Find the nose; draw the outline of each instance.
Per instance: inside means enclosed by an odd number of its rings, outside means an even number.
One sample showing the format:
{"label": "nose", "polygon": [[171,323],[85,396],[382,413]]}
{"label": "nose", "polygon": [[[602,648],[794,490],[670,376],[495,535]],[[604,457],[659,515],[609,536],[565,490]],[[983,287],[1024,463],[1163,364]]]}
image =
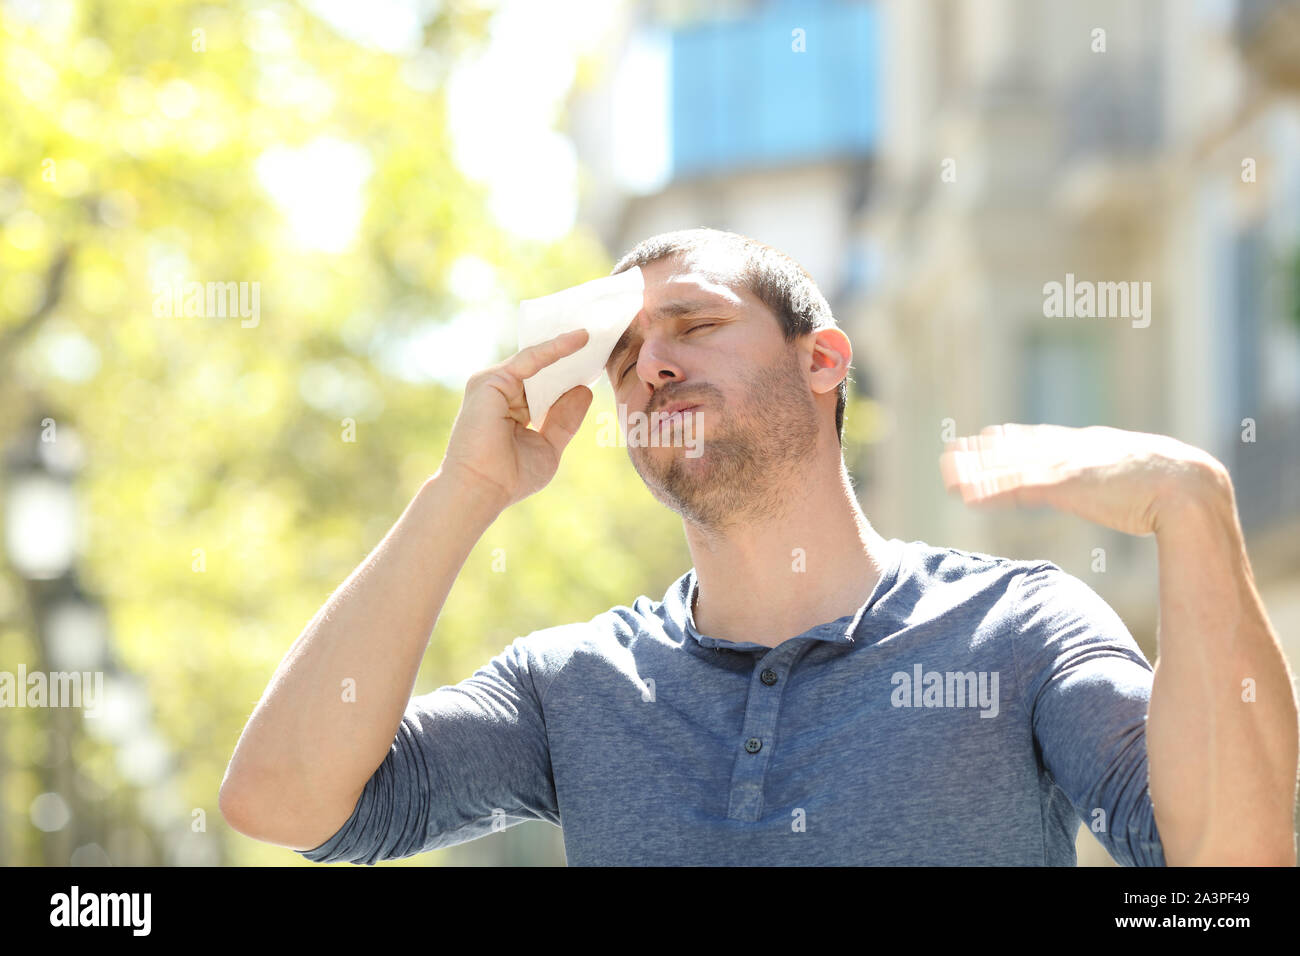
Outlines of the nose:
{"label": "nose", "polygon": [[637,360],[635,373],[653,392],[672,382],[681,382],[685,380],[684,370],[673,356],[670,343],[659,337],[652,336],[642,344]]}

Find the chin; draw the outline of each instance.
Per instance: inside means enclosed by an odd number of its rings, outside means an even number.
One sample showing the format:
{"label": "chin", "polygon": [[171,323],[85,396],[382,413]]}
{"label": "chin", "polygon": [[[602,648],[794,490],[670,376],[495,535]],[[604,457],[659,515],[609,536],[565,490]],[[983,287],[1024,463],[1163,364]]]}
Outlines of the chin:
{"label": "chin", "polygon": [[710,465],[713,460],[702,447],[693,450],[681,447],[654,447],[640,450],[637,458],[632,459],[635,467],[644,474],[647,469],[652,473],[664,476],[670,473],[680,473],[685,470],[696,471]]}

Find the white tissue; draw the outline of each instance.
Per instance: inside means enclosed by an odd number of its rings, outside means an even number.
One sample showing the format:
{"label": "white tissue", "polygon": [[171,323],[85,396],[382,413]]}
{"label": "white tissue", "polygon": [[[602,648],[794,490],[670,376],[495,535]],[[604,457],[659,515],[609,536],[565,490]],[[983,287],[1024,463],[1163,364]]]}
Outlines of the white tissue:
{"label": "white tissue", "polygon": [[566,332],[582,328],[588,331],[588,341],[577,353],[563,357],[524,381],[531,422],[536,428],[543,421],[552,404],[569,390],[580,385],[591,386],[599,379],[614,347],[643,307],[644,277],[639,267],[633,267],[621,273],[596,279],[547,296],[520,301],[518,322],[520,349],[546,341]]}

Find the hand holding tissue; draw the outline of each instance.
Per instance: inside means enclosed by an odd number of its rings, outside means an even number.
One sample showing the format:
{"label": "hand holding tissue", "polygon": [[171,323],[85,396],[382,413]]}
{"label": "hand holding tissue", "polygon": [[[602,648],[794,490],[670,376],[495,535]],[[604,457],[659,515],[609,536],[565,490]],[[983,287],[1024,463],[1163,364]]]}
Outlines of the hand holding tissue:
{"label": "hand holding tissue", "polygon": [[643,307],[644,277],[638,266],[616,275],[599,278],[544,297],[520,301],[518,322],[520,350],[573,330],[584,329],[589,333],[587,343],[577,352],[555,361],[524,381],[531,424],[539,428],[551,406],[566,392],[580,385],[591,386],[599,379],[614,347]]}

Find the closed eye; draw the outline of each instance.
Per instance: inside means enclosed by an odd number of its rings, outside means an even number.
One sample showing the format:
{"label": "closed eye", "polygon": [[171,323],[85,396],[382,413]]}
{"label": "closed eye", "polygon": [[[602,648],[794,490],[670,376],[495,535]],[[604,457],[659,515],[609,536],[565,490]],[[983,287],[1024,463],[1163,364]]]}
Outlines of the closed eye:
{"label": "closed eye", "polygon": [[[713,327],[718,323],[707,322],[697,324],[686,330],[686,335],[699,329]],[[620,383],[625,379],[627,374],[637,365],[635,360],[626,367],[620,375],[618,380]]]}

